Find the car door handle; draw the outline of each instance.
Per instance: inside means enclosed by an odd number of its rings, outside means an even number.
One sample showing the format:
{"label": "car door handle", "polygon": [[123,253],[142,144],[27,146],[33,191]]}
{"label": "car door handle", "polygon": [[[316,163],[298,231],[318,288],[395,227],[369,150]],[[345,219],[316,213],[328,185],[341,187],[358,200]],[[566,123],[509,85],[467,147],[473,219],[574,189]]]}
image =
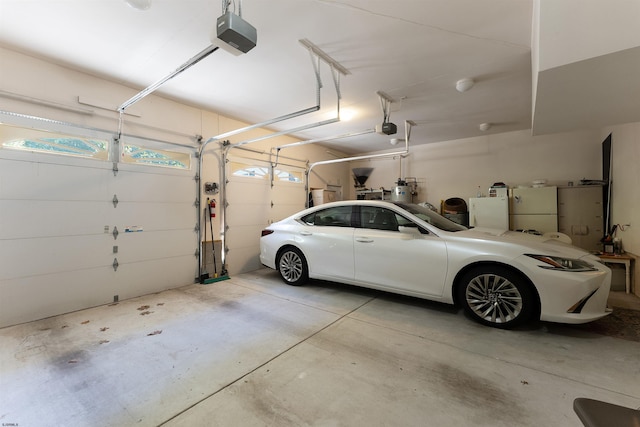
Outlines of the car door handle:
{"label": "car door handle", "polygon": [[365,243],[370,243],[374,241],[372,238],[362,237],[356,237],[355,241]]}
{"label": "car door handle", "polygon": [[306,231],[302,231],[298,234],[305,236],[311,236],[313,233]]}

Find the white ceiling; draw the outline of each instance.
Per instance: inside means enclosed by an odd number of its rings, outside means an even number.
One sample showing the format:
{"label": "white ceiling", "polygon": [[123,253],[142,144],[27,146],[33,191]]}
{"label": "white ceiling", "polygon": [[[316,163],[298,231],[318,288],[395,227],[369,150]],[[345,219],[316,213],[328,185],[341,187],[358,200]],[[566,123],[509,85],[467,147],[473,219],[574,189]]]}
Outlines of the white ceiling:
{"label": "white ceiling", "polygon": [[[353,110],[355,118],[297,133],[301,139],[323,138],[371,129],[382,122],[383,112],[377,90],[393,97],[390,120],[398,125],[398,138],[404,138],[403,122],[410,119],[418,124],[411,130],[412,145],[531,128],[531,33],[533,0],[245,0],[242,4],[243,18],[258,30],[258,46],[244,55],[234,56],[221,49],[162,86],[156,93],[254,124],[316,105],[316,80],[310,54],[298,41],[308,39],[351,72],[340,78],[341,110]],[[222,11],[221,0],[153,0],[150,10],[142,11],[131,8],[121,0],[0,0],[0,45],[33,54],[125,84],[140,90],[163,78],[209,45],[209,35]],[[271,126],[274,130],[289,129],[335,117],[336,92],[329,67],[322,63],[322,108],[319,112]],[[324,144],[351,153],[390,149],[388,136],[372,134],[330,141]],[[477,84],[465,94],[455,91],[456,80],[473,77]],[[485,121],[493,125],[486,133],[477,127]],[[135,108],[144,112],[144,99]]]}

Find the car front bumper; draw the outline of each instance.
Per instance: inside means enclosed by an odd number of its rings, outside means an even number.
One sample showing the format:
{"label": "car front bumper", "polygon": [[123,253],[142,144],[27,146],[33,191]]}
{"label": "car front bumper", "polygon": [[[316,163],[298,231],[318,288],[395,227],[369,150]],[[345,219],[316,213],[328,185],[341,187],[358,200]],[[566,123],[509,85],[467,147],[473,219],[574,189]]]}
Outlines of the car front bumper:
{"label": "car front bumper", "polygon": [[585,260],[590,262],[596,270],[583,272],[561,271],[542,268],[542,263],[528,257],[524,257],[520,260],[527,265],[532,279],[540,297],[541,309],[540,320],[547,321],[574,324],[587,323],[603,317],[611,313],[607,306],[611,282],[611,270],[604,265],[590,258]]}

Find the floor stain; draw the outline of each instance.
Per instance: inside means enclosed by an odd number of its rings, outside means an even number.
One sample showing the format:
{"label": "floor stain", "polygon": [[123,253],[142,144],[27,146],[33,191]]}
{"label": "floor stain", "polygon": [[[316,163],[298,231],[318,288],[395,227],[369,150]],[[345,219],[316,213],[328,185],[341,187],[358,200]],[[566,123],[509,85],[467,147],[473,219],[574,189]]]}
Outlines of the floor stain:
{"label": "floor stain", "polygon": [[504,385],[493,382],[481,376],[474,375],[456,366],[452,366],[444,363],[435,363],[432,369],[439,384],[447,391],[451,398],[468,408],[472,407],[485,419],[506,422],[513,420],[521,419],[527,411],[516,398]]}

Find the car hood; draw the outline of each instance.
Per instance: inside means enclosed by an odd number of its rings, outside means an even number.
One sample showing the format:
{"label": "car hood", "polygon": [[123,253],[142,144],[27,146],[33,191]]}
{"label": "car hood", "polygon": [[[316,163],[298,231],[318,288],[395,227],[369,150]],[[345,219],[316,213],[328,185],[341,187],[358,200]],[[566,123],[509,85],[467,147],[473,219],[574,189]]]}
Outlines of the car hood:
{"label": "car hood", "polygon": [[472,229],[460,231],[455,233],[456,236],[469,239],[500,242],[516,246],[520,246],[523,252],[529,251],[541,254],[552,255],[556,254],[577,259],[591,255],[590,253],[582,249],[563,242],[557,239],[549,237],[527,233],[506,230],[485,228],[474,228]]}

